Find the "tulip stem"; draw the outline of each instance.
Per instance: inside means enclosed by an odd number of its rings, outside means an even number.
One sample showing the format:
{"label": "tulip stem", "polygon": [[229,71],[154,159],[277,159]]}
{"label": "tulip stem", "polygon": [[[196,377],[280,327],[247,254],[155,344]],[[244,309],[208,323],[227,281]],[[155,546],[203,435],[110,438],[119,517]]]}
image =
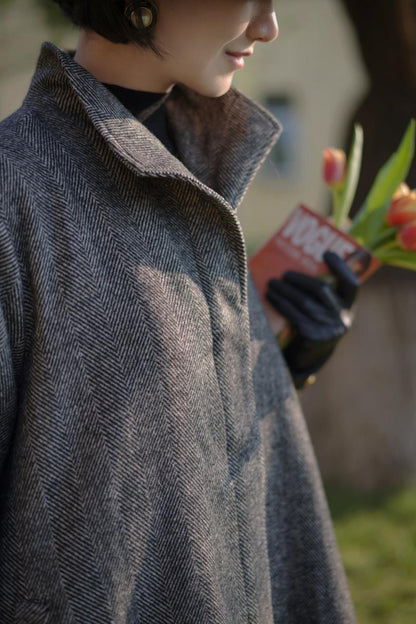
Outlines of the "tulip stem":
{"label": "tulip stem", "polygon": [[343,225],[343,201],[342,203],[343,194],[342,189],[334,188],[332,190],[333,206],[334,224],[338,229],[342,229]]}

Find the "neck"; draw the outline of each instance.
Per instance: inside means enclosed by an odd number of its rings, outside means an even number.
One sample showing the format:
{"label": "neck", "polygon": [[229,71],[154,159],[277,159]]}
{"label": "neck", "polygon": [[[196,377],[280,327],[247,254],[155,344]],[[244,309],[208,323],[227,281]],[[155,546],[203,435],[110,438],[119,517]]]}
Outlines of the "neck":
{"label": "neck", "polygon": [[74,60],[101,82],[117,85],[131,89],[159,93],[169,93],[174,85],[163,74],[161,70],[161,60],[157,58],[151,50],[145,50],[134,44],[118,44],[110,41],[92,31],[81,29]]}

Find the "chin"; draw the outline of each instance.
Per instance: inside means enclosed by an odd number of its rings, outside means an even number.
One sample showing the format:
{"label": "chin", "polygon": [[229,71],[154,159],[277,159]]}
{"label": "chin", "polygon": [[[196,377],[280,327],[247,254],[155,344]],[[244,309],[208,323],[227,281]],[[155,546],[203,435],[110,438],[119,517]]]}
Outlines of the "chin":
{"label": "chin", "polygon": [[220,79],[214,80],[210,82],[208,80],[203,84],[188,84],[189,88],[193,89],[201,95],[206,97],[215,98],[221,97],[227,93],[232,85],[232,77],[228,77]]}

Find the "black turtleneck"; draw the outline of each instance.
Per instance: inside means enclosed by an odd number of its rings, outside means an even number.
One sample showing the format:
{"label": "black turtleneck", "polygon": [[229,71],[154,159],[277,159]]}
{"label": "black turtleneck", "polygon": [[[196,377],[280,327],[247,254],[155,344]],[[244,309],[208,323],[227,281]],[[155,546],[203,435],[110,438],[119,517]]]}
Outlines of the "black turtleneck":
{"label": "black turtleneck", "polygon": [[[106,83],[102,83],[127,108],[133,116],[137,117],[143,110],[156,103],[161,99],[166,96],[166,93],[161,93],[142,91],[127,88]],[[177,152],[173,135],[169,125],[165,107],[165,101],[161,105],[142,122],[165,146],[173,155],[177,156]]]}

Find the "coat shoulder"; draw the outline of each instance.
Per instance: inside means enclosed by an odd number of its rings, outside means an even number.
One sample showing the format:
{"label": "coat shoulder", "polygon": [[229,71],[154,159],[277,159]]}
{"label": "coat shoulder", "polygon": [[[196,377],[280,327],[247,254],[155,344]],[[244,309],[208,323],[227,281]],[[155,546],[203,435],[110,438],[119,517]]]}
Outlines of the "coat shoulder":
{"label": "coat shoulder", "polygon": [[[62,134],[58,129],[59,125],[54,125],[51,121],[53,109],[47,109],[42,113],[36,108],[23,104],[19,109],[0,122],[0,159],[7,162],[22,174],[23,178],[30,178],[30,173],[41,168],[45,154],[53,143],[55,151],[59,145]],[[45,175],[45,170],[37,182],[42,185]]]}
{"label": "coat shoulder", "polygon": [[47,146],[51,141],[51,131],[46,121],[36,111],[22,107],[0,122],[0,216],[6,219],[25,205],[36,202],[36,198],[46,195],[53,184],[53,177],[45,162],[45,155],[47,151]]}
{"label": "coat shoulder", "polygon": [[36,112],[21,107],[0,122],[0,157],[6,158],[11,162],[15,160],[17,163],[25,158],[25,145],[28,145],[27,134],[26,129],[36,124]]}

